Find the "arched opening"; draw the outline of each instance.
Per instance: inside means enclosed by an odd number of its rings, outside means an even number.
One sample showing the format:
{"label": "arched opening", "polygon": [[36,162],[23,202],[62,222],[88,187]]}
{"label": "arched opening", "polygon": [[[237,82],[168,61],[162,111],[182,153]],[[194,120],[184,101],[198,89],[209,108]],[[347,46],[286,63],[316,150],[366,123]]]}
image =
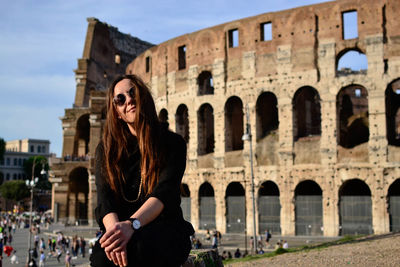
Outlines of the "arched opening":
{"label": "arched opening", "polygon": [[187,184],[182,183],[181,186],[181,207],[183,214],[183,216],[185,220],[190,222],[191,220],[191,201],[190,192],[189,188]]}
{"label": "arched opening", "polygon": [[295,221],[296,235],[314,236],[318,236],[323,234],[322,228],[323,226],[322,192],[320,187],[315,181],[307,180],[300,183],[296,186],[295,193]]}
{"label": "arched opening", "polygon": [[69,175],[68,192],[67,202],[68,210],[67,215],[70,219],[74,220],[73,223],[78,222],[80,225],[88,223],[88,198],[89,188],[88,177],[89,177],[87,169],[83,167],[78,167],[73,169]]}
{"label": "arched opening", "polygon": [[345,182],[341,187],[339,191],[340,226],[340,235],[373,234],[372,221],[372,209],[371,192],[367,184],[363,181],[359,179],[352,179]]}
{"label": "arched opening", "polygon": [[392,232],[396,232],[400,231],[400,178],[399,178],[389,187],[388,194],[389,211],[390,225],[390,231]]}
{"label": "arched opening", "polygon": [[243,108],[242,101],[237,96],[231,96],[227,101],[225,105],[225,150],[226,152],[238,150],[243,150],[243,142],[242,138],[243,134]]}
{"label": "arched opening", "polygon": [[226,192],[226,209],[227,231],[229,233],[243,233],[245,229],[246,225],[246,218],[245,195],[245,191],[242,185],[238,182],[233,182],[228,185]]}
{"label": "arched opening", "polygon": [[198,155],[202,155],[214,152],[214,120],[213,109],[210,104],[203,104],[198,111]]}
{"label": "arched opening", "polygon": [[349,49],[341,52],[338,56],[336,62],[337,60],[337,70],[336,72],[337,76],[344,76],[354,74],[367,74],[368,64],[367,56],[358,49]]}
{"label": "arched opening", "polygon": [[320,98],[318,92],[314,88],[306,86],[301,88],[295,93],[293,101],[293,121],[294,141],[297,141],[299,138],[313,136],[320,136],[321,132],[321,119],[320,102]]}
{"label": "arched opening", "polygon": [[385,92],[386,112],[386,119],[387,135],[388,145],[400,147],[400,79],[397,79],[389,84]]}
{"label": "arched opening", "polygon": [[267,230],[274,234],[281,234],[280,221],[280,213],[281,207],[279,198],[280,194],[278,186],[274,182],[270,181],[265,181],[261,186],[258,192],[258,203],[259,225],[259,233],[263,233]]}
{"label": "arched opening", "polygon": [[368,142],[369,138],[368,100],[368,95],[367,91],[363,86],[357,85],[351,85],[341,89],[337,96],[337,141],[339,145],[345,148],[352,148],[363,143]]}
{"label": "arched opening", "polygon": [[188,109],[186,105],[182,104],[178,106],[176,113],[176,133],[181,135],[188,144],[189,141],[189,124]]}
{"label": "arched opening", "polygon": [[207,181],[200,186],[199,193],[199,197],[200,205],[199,203],[200,212],[199,229],[215,229],[216,227],[215,212],[216,203],[215,205],[214,191],[213,187]]}
{"label": "arched opening", "polygon": [[214,94],[213,80],[211,72],[207,71],[202,71],[204,72],[201,72],[197,79],[199,87],[198,88],[198,94],[199,96],[203,95],[207,95]]}
{"label": "arched opening", "polygon": [[279,122],[277,100],[275,94],[268,92],[263,92],[258,98],[256,104],[256,160],[258,165],[276,165],[278,160],[277,155],[277,150],[279,143],[279,137],[278,132]]}
{"label": "arched opening", "polygon": [[263,92],[258,98],[256,104],[256,133],[257,141],[265,137],[273,131],[277,130],[279,125],[278,108],[278,103],[275,94],[268,92]]}
{"label": "arched opening", "polygon": [[164,109],[164,108],[160,110],[159,115],[159,119],[160,123],[167,125],[165,126],[169,126],[168,110]]}
{"label": "arched opening", "polygon": [[73,157],[78,158],[85,158],[88,152],[88,148],[90,139],[90,131],[89,114],[85,114],[80,117],[77,122],[76,127],[76,131],[74,143],[74,152]]}

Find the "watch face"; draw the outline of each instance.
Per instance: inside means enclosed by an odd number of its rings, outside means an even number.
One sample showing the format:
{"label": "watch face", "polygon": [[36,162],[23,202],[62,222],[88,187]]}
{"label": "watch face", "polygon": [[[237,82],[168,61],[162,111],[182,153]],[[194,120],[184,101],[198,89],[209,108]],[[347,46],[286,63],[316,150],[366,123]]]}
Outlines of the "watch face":
{"label": "watch face", "polygon": [[138,230],[139,229],[141,225],[139,220],[135,219],[134,221],[133,219],[132,225],[135,230]]}

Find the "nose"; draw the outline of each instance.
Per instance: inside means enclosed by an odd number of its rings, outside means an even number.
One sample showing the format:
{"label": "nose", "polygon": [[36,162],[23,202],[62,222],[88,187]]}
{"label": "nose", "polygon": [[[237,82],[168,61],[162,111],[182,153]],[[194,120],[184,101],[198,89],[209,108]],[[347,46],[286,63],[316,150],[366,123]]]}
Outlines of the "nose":
{"label": "nose", "polygon": [[126,99],[126,103],[128,104],[135,105],[135,99],[132,97],[131,96],[128,92],[127,94],[125,94]]}

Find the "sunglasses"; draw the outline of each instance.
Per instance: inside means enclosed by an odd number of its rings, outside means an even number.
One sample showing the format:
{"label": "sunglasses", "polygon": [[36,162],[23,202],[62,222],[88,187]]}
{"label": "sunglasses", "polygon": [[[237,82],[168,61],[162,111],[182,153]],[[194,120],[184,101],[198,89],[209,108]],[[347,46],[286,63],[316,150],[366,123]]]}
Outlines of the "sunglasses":
{"label": "sunglasses", "polygon": [[[126,101],[126,97],[125,94],[121,94],[123,93],[116,95],[113,100],[114,103],[118,106],[122,106],[124,105]],[[129,95],[132,99],[134,104],[136,103],[135,98],[135,89],[133,86],[128,92]]]}

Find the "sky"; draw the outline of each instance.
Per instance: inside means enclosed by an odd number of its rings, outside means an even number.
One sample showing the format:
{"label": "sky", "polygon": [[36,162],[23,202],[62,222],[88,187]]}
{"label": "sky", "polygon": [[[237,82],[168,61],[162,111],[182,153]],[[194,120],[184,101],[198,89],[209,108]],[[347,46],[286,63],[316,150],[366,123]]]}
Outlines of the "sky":
{"label": "sky", "polygon": [[87,28],[87,17],[94,17],[117,28],[122,32],[152,43],[157,44],[187,33],[235,20],[264,13],[278,11],[327,1],[320,0],[256,0],[252,1],[236,0],[205,0],[199,1],[161,0],[157,1],[117,0],[113,1],[99,0],[30,0],[0,0],[0,137],[7,141],[26,138],[50,140],[50,151],[61,157],[63,135],[60,117],[64,116],[64,110],[72,107],[75,95],[75,79],[73,70],[77,68],[77,59],[82,57]]}

